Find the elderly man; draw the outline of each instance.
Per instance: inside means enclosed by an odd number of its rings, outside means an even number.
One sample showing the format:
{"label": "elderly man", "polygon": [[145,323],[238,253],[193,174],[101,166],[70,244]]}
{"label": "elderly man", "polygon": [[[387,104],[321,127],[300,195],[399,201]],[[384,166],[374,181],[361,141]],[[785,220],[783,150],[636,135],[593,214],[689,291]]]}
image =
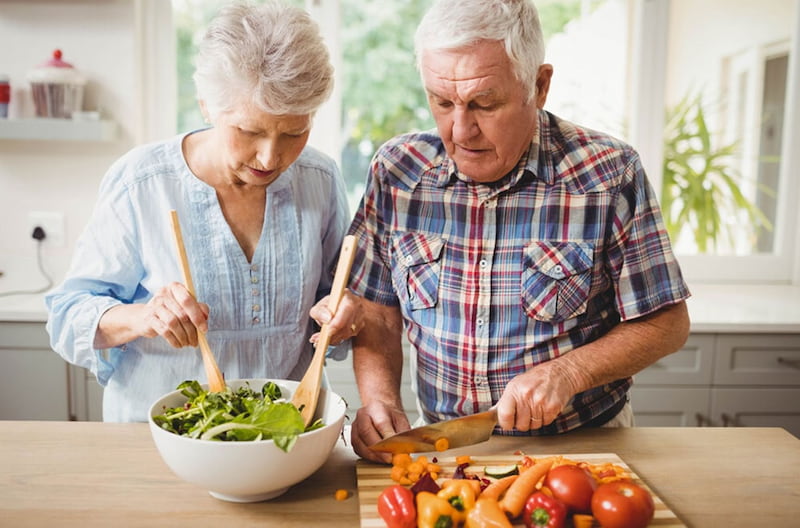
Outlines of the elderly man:
{"label": "elderly man", "polygon": [[381,147],[372,161],[367,189],[350,230],[360,241],[350,287],[362,296],[369,322],[354,342],[354,367],[362,403],[352,427],[352,446],[364,458],[387,462],[390,456],[368,449],[375,441],[411,427],[401,405],[402,331],[406,331],[417,365],[417,396],[423,420],[428,423],[475,413],[497,404],[499,434],[557,434],[586,426],[633,425],[628,395],[632,375],[682,346],[688,334],[689,321],[684,301],[689,295],[663,226],[658,205],[636,152],[621,141],[563,120],[543,109],[554,68],[544,62],[544,46],[537,11],[528,0],[439,0],[424,17],[415,36],[416,58],[437,130],[398,136]]}

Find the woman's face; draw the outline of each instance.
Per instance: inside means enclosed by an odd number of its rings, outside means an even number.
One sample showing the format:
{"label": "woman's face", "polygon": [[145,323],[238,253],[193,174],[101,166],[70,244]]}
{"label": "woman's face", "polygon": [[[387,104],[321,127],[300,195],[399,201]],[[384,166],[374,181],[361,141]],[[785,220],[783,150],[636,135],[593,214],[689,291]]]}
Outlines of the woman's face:
{"label": "woman's face", "polygon": [[223,170],[231,179],[232,183],[260,186],[267,186],[277,179],[283,171],[297,159],[306,145],[311,130],[312,118],[311,114],[301,115],[275,115],[267,113],[251,103],[236,106],[234,110],[220,113],[214,121],[214,129],[222,143],[221,161]]}

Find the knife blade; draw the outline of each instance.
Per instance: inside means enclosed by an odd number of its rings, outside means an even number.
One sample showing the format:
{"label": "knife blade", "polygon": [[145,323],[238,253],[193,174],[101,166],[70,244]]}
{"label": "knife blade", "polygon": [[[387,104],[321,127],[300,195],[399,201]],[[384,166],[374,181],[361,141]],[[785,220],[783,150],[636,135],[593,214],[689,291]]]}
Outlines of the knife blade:
{"label": "knife blade", "polygon": [[436,451],[435,442],[442,437],[448,440],[448,448],[456,448],[472,445],[483,442],[489,439],[497,422],[497,409],[493,407],[486,411],[411,429],[383,439],[370,446],[373,451],[393,453],[411,453]]}

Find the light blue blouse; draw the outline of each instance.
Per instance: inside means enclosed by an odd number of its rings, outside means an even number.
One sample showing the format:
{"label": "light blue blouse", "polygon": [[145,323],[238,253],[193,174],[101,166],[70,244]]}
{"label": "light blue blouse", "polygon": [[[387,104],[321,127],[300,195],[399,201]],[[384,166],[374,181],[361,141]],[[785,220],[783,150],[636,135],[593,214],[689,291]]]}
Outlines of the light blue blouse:
{"label": "light blue blouse", "polygon": [[49,314],[47,326],[53,349],[71,363],[89,369],[104,388],[103,416],[105,421],[146,421],[148,408],[161,395],[172,390],[183,380],[195,379],[205,383],[206,379],[198,348],[173,348],[161,337],[136,339],[121,347],[107,350],[94,350],[93,343],[99,319],[106,310],[121,303],[145,303],[163,286],[172,281],[183,282],[170,222],[170,209],[177,210],[198,300],[210,305],[208,341],[226,379],[257,377],[300,379],[308,366],[313,350],[308,340],[315,327],[308,314],[314,303],[329,292],[334,268],[349,219],[344,183],[334,162],[323,154],[307,146],[297,161],[267,188],[265,216],[262,231],[252,262],[248,262],[223,215],[214,189],[191,174],[180,148],[185,134],[167,141],[137,147],[114,163],[103,179],[93,215],[77,243],[71,267],[63,283],[45,296]]}

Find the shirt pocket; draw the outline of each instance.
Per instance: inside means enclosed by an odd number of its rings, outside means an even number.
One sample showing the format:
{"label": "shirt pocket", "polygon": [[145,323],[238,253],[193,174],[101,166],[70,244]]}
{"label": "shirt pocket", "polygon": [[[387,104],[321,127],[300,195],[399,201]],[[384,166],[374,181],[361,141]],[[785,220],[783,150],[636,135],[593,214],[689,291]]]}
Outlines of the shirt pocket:
{"label": "shirt pocket", "polygon": [[521,281],[521,299],[523,308],[528,316],[540,321],[556,323],[578,316],[586,311],[592,280],[593,256],[594,247],[591,243],[556,241],[535,241],[524,247],[523,270]]}
{"label": "shirt pocket", "polygon": [[393,278],[400,302],[406,305],[412,310],[430,308],[436,305],[438,301],[439,278],[441,267],[440,262],[445,240],[437,236],[407,232],[393,234],[392,270]]}

